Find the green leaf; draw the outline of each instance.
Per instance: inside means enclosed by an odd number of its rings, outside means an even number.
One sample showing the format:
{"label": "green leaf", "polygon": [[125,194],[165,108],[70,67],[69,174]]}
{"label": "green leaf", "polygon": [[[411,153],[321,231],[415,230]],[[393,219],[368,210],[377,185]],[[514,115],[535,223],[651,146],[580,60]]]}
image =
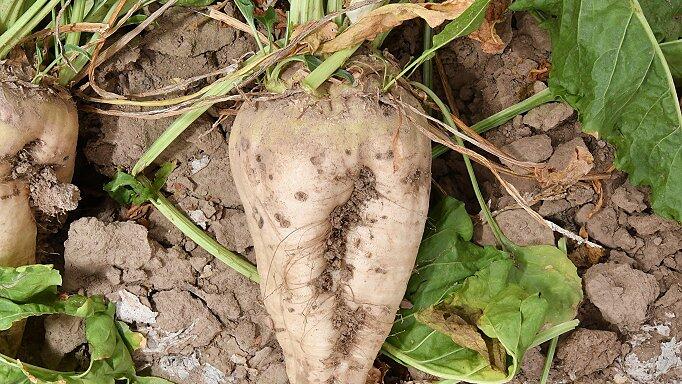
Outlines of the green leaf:
{"label": "green leaf", "polygon": [[[307,54],[303,56],[303,61],[311,72],[320,66],[323,62],[323,60],[313,55]],[[337,69],[333,74],[333,76],[346,80],[351,84],[354,84],[354,78],[352,74],[346,70],[342,69]]]}
{"label": "green leaf", "polygon": [[57,285],[61,285],[62,281],[60,274],[50,265],[31,265],[14,268],[0,267],[0,297],[6,299],[13,301],[23,302],[36,295],[46,292],[56,294]]}
{"label": "green leaf", "polygon": [[490,0],[475,0],[461,15],[446,25],[441,32],[433,36],[433,50],[438,49],[458,37],[466,35],[476,30],[481,24],[485,17],[486,11]]}
{"label": "green leaf", "polygon": [[578,111],[583,131],[596,133],[616,147],[616,168],[628,173],[632,184],[652,186],[651,199],[653,210],[661,216],[682,221],[682,125],[682,114],[670,70],[656,37],[636,0],[605,0],[595,1],[565,0],[557,5],[556,0],[518,0],[513,5],[514,10],[546,10],[544,25],[549,28],[552,39],[552,68],[550,73],[549,86],[553,93],[565,100]]}
{"label": "green leaf", "polygon": [[101,312],[86,318],[85,327],[86,338],[90,346],[90,352],[92,360],[100,360],[112,357],[115,351],[118,337],[118,329],[114,322],[113,314],[105,312]]}
{"label": "green leaf", "polygon": [[64,48],[65,53],[74,52],[76,52],[82,55],[89,60],[91,59],[91,54],[87,51],[79,46],[71,44],[66,44],[65,43]]}
{"label": "green leaf", "polygon": [[[254,16],[255,6],[251,0],[234,0],[235,4],[242,14],[242,15],[250,26],[254,26]],[[255,26],[253,29],[255,30]]]}
{"label": "green leaf", "polygon": [[274,30],[274,26],[277,21],[277,15],[274,7],[270,6],[266,11],[259,16],[256,16],[256,19],[264,25],[269,35],[270,40],[273,39],[272,35]]}
{"label": "green leaf", "polygon": [[117,321],[117,325],[119,333],[131,353],[136,350],[140,349],[144,346],[146,342],[146,338],[140,333],[132,331],[129,326],[125,323],[121,321]]}
{"label": "green leaf", "polygon": [[99,306],[92,299],[77,295],[70,296],[64,299],[54,295],[49,298],[42,298],[30,303],[18,303],[8,299],[0,298],[0,330],[6,330],[10,328],[14,322],[33,316],[62,313],[80,317],[90,316]]}
{"label": "green leaf", "polygon": [[[395,360],[444,379],[459,380],[476,383],[501,383],[511,380],[517,371],[523,354],[541,338],[565,332],[575,327],[575,323],[560,323],[565,318],[574,319],[577,306],[582,297],[580,279],[566,254],[553,247],[514,247],[512,255],[491,247],[480,247],[470,242],[473,230],[472,223],[461,202],[451,198],[446,198],[431,209],[413,273],[406,292],[404,305],[398,314],[392,330],[383,347],[383,352]],[[550,329],[551,333],[543,334],[542,329]]]}
{"label": "green leaf", "polygon": [[669,42],[660,44],[660,47],[664,55],[672,76],[674,80],[678,86],[682,84],[682,40],[677,40]]}
{"label": "green leaf", "polygon": [[682,1],[678,0],[639,0],[639,4],[658,42],[678,40],[682,37]]}
{"label": "green leaf", "polygon": [[549,312],[547,316],[547,321],[552,324],[556,324],[567,321],[572,320],[582,299],[582,283],[577,274],[577,267],[566,257],[566,253],[555,247],[544,245],[536,246],[518,247],[513,251],[516,262],[515,279],[524,289],[535,292],[539,292],[542,298],[546,299],[549,305]]}
{"label": "green leaf", "polygon": [[[101,296],[88,297],[77,295],[70,296],[58,295],[54,288],[61,282],[61,277],[51,266],[35,265],[17,268],[0,268],[0,283],[2,283],[0,302],[0,330],[9,329],[13,322],[32,316],[48,314],[62,314],[85,318],[85,332],[92,361],[88,370],[84,372],[60,372],[22,363],[0,353],[0,377],[3,383],[34,384],[113,384],[120,382],[150,384],[170,384],[170,382],[159,378],[141,378],[136,375],[134,363],[131,356],[131,349],[139,348],[145,339],[138,333],[132,332],[128,326],[114,320],[115,306],[111,303],[107,304]],[[19,297],[22,301],[12,301]],[[44,282],[37,281],[42,277]]]}
{"label": "green leaf", "polygon": [[163,164],[155,174],[154,180],[148,184],[143,183],[130,174],[122,171],[118,171],[113,180],[106,184],[103,188],[115,200],[122,205],[140,205],[152,199],[156,198],[166,182],[168,177],[175,167],[173,163],[168,162]]}
{"label": "green leaf", "polygon": [[153,377],[149,376],[150,377],[137,377],[135,381],[138,384],[174,384],[174,383],[165,379],[157,377]]}

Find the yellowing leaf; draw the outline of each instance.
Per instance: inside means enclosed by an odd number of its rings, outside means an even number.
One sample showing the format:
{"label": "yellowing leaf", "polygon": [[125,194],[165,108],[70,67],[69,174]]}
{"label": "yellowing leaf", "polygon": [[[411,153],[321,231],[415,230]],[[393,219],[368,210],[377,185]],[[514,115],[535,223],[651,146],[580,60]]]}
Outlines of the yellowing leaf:
{"label": "yellowing leaf", "polygon": [[406,3],[389,4],[378,8],[366,14],[337,37],[330,41],[323,44],[320,52],[335,52],[359,44],[366,40],[372,39],[378,35],[400,25],[405,21],[417,18],[422,18],[432,27],[436,27],[446,21],[455,19],[461,14],[472,4],[474,0],[447,0],[441,3],[422,3],[418,4]]}

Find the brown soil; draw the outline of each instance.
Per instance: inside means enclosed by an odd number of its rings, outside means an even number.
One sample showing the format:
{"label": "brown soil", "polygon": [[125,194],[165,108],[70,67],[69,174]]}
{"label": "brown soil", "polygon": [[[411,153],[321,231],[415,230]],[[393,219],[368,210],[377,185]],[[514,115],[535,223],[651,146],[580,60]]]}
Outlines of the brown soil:
{"label": "brown soil", "polygon": [[[64,254],[66,290],[103,294],[117,302],[117,315],[147,335],[148,344],[136,357],[141,369],[182,383],[287,383],[282,355],[255,286],[216,260],[183,235],[153,209],[143,207],[140,216],[120,209],[100,193],[102,178],[93,176],[95,170],[109,178],[119,168],[129,168],[173,119],[146,120],[88,114],[81,115],[83,161],[77,167],[75,181],[85,195],[79,211],[71,217]],[[561,338],[550,378],[551,383],[674,383],[682,381],[682,292],[682,229],[679,224],[652,215],[646,189],[630,186],[622,173],[613,172],[599,183],[578,182],[565,189],[544,195],[540,184],[521,178],[509,179],[525,197],[542,196],[533,207],[547,219],[572,232],[585,234],[605,250],[589,254],[569,240],[569,253],[578,261],[587,296],[579,312],[580,328]],[[189,11],[173,10],[157,22],[161,27],[149,32],[101,68],[97,75],[101,86],[120,93],[139,93],[168,85],[175,81],[223,67],[254,48],[250,38]],[[171,200],[226,247],[253,259],[252,243],[230,171],[226,139],[232,122],[229,118],[214,126],[215,110],[189,127],[157,161],[175,161],[177,165],[165,188]],[[549,38],[530,15],[521,13],[513,16],[511,41],[503,53],[494,55],[483,53],[478,42],[461,38],[440,52],[462,118],[471,124],[546,88],[546,84],[531,74],[549,61]],[[488,140],[521,160],[548,161],[551,167],[572,174],[609,172],[614,154],[609,144],[581,132],[575,113],[563,103],[551,103],[533,110],[485,134]],[[476,169],[503,231],[518,244],[553,243],[559,236],[518,208],[486,172]],[[45,321],[44,351],[25,358],[29,362],[72,367],[84,358],[81,338],[63,339],[63,334],[77,335],[83,331],[80,323],[52,316]],[[468,210],[477,213],[460,155],[449,153],[433,162],[433,179],[447,193],[466,202]],[[403,62],[421,50],[420,24],[412,22],[391,34],[386,47]],[[353,213],[369,195],[365,194],[351,207],[339,207],[337,234],[332,233],[330,262],[342,264],[344,228],[353,223]],[[529,350],[516,383],[535,383],[539,378],[546,350],[539,347]],[[404,380],[429,381],[429,376],[406,370],[382,357],[377,363],[389,384]],[[493,243],[489,231],[478,223],[476,240],[482,243]],[[361,182],[356,189],[370,192],[369,182]],[[309,197],[301,191],[294,197],[303,202]],[[282,227],[287,218],[279,217]]]}

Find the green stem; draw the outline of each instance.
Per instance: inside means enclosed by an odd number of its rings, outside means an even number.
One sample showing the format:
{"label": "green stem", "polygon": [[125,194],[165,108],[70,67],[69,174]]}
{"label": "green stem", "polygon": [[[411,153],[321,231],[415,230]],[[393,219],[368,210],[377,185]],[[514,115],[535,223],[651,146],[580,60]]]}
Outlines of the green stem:
{"label": "green stem", "polygon": [[[83,22],[85,15],[85,10],[86,0],[74,0],[68,21],[68,23],[74,23]],[[59,77],[59,83],[63,85],[67,84],[71,79],[75,71],[67,65],[60,69],[58,79]],[[79,46],[81,36],[81,32],[71,32],[67,34],[65,42],[67,46]],[[72,55],[65,51],[64,56],[69,55],[69,63],[74,66],[73,60],[82,55],[81,53],[77,52],[73,55]]]}
{"label": "green stem", "polygon": [[303,79],[302,84],[309,92],[313,92],[339,69],[353,54],[361,45],[356,45],[356,46],[345,49],[334,53],[325,60],[315,69]]}
{"label": "green stem", "polygon": [[0,34],[6,31],[9,27],[13,25],[23,12],[26,4],[26,0],[0,0]]}
{"label": "green stem", "polygon": [[546,384],[548,379],[554,356],[558,340],[558,336],[552,339],[548,350],[541,378],[540,379],[540,384]]}
{"label": "green stem", "polygon": [[[232,252],[220,244],[199,228],[186,216],[176,208],[173,204],[159,193],[151,202],[159,211],[163,215],[184,234],[201,247],[228,266],[252,281],[259,283],[260,279],[256,268],[252,263],[240,256]],[[144,175],[137,178],[146,185],[152,184]]]}
{"label": "green stem", "polygon": [[[134,166],[131,173],[134,176],[138,174],[148,166],[191,124],[200,116],[209,109],[212,104],[207,104],[195,108],[184,114],[174,121],[140,158]],[[229,92],[242,81],[256,70],[261,62],[266,56],[265,51],[261,51],[247,60],[244,67],[220,80],[212,84],[209,90],[204,94],[203,99],[225,95]]]}
{"label": "green stem", "polygon": [[[544,90],[489,117],[471,126],[471,128],[478,133],[483,133],[491,129],[499,126],[512,119],[516,116],[548,102],[555,100],[556,98],[549,88]],[[432,157],[435,158],[450,150],[448,148],[442,145],[437,145],[432,152]]]}
{"label": "green stem", "polygon": [[36,2],[23,13],[21,17],[14,22],[0,37],[0,60],[4,59],[6,56],[22,38],[30,33],[55,7],[59,4],[61,0],[36,0]]}
{"label": "green stem", "polygon": [[321,19],[324,15],[324,5],[322,0],[291,0],[290,3],[291,4],[290,9],[291,19],[295,25],[300,25],[307,22]]}
{"label": "green stem", "polygon": [[[502,232],[498,225],[494,219],[490,210],[486,203],[481,191],[474,172],[472,163],[467,155],[462,154],[465,164],[476,198],[483,213],[495,237],[502,247],[507,251],[510,247],[511,243]],[[412,85],[424,91],[436,104],[440,110],[447,124],[454,129],[458,129],[451,115],[449,109],[431,89],[420,83],[412,81]],[[453,136],[460,146],[464,146],[463,140],[457,136]]]}
{"label": "green stem", "polygon": [[[342,0],[327,0],[327,6],[326,13],[328,14],[339,11],[343,8],[343,5],[344,1]],[[333,19],[335,23],[339,26],[341,26],[343,22],[343,18],[341,14]]]}

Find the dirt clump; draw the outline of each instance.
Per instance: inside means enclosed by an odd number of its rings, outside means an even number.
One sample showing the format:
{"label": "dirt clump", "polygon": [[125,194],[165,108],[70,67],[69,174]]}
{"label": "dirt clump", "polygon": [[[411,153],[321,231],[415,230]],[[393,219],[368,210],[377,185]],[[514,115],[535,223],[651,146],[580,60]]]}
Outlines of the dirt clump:
{"label": "dirt clump", "polygon": [[29,184],[30,188],[30,197],[32,206],[45,215],[52,217],[58,217],[69,211],[73,211],[77,208],[80,197],[80,191],[75,185],[68,183],[60,183],[54,171],[51,167],[45,167],[32,178]]}
{"label": "dirt clump", "polygon": [[[513,242],[520,245],[529,245],[554,244],[554,236],[553,232],[547,225],[539,222],[523,209],[519,208],[501,211],[495,218],[503,233]],[[481,245],[492,245],[496,244],[492,231],[488,225],[477,225],[475,229],[474,240]]]}
{"label": "dirt clump", "polygon": [[588,269],[584,276],[586,294],[590,301],[596,305],[606,320],[616,326],[622,331],[635,330],[644,323],[649,305],[653,303],[659,295],[660,289],[655,277],[633,268],[627,265],[611,263],[596,264]]}
{"label": "dirt clump", "polygon": [[566,121],[574,114],[574,110],[568,105],[564,103],[547,103],[533,109],[523,116],[523,123],[528,126],[538,130],[546,132],[557,127]]}
{"label": "dirt clump", "polygon": [[138,363],[150,366],[152,373],[173,380],[202,383],[220,382],[233,378],[236,383],[250,383],[262,380],[265,370],[276,371],[273,367],[284,363],[266,314],[262,308],[253,306],[259,300],[257,291],[222,263],[210,261],[208,257],[193,259],[179,247],[166,248],[153,240],[149,240],[146,228],[133,222],[117,222],[107,223],[94,218],[83,218],[72,223],[65,247],[65,287],[71,291],[80,291],[87,294],[103,294],[116,303],[118,318],[126,320],[147,337],[147,346],[134,355]]}
{"label": "dirt clump", "polygon": [[554,149],[551,144],[551,138],[543,134],[525,137],[517,140],[501,148],[513,156],[524,159],[525,161],[540,162],[547,160],[552,154]]}
{"label": "dirt clump", "polygon": [[578,329],[570,334],[557,350],[556,356],[561,362],[560,367],[570,378],[574,380],[579,377],[588,375],[608,367],[620,355],[621,349],[621,344],[616,333],[608,331],[583,329]]}
{"label": "dirt clump", "polygon": [[45,340],[41,352],[41,356],[47,368],[56,368],[64,356],[73,351],[80,346],[86,343],[84,325],[81,318],[64,315],[51,315],[46,317],[44,322],[45,330]]}
{"label": "dirt clump", "polygon": [[545,359],[545,355],[542,354],[541,348],[538,346],[527,350],[523,357],[523,361],[521,363],[521,369],[519,373],[510,383],[515,384],[537,383],[540,380],[544,366]]}

